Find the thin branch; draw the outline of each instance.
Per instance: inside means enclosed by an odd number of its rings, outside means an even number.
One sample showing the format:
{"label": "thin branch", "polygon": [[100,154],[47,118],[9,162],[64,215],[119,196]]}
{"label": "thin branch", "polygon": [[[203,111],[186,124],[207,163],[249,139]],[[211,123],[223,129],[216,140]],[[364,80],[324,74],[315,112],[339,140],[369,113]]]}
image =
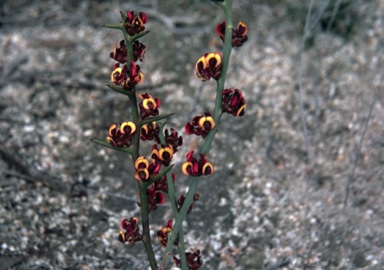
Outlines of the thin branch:
{"label": "thin branch", "polygon": [[264,162],[266,162],[268,161],[271,148],[271,131],[274,115],[274,105],[275,104],[271,105],[271,113],[269,114],[268,115],[266,133],[265,145],[264,158]]}
{"label": "thin branch", "polygon": [[313,94],[315,109],[315,134],[316,138],[315,153],[317,153],[319,145],[320,137],[320,113],[319,98],[318,89],[316,85],[313,88]]}
{"label": "thin branch", "polygon": [[354,160],[351,172],[349,176],[345,192],[344,207],[345,208],[349,197],[351,184],[354,182],[355,176],[355,171],[357,166],[358,160],[360,156],[363,143],[368,127],[369,122],[372,115],[373,109],[375,105],[377,99],[374,96],[372,103],[371,103],[369,112],[364,124],[364,126],[362,134],[360,138],[359,145],[355,153]]}
{"label": "thin branch", "polygon": [[300,47],[299,56],[299,83],[300,105],[300,112],[303,131],[303,138],[306,150],[312,173],[312,178],[317,185],[319,184],[316,174],[313,158],[308,137],[308,132],[306,123],[305,119],[304,98],[303,75],[303,56],[302,58],[305,43],[310,34],[310,28],[309,26],[311,15],[314,0],[311,0],[308,10],[305,27],[304,28],[304,32]]}
{"label": "thin branch", "polygon": [[273,270],[289,265],[290,261],[290,259],[285,259],[283,260],[282,260],[278,262],[263,269],[264,270]]}
{"label": "thin branch", "polygon": [[329,32],[335,20],[335,18],[340,7],[341,3],[342,0],[337,0],[337,1],[332,11],[332,14],[327,26],[326,31],[327,32]]}
{"label": "thin branch", "polygon": [[69,192],[70,189],[69,184],[65,183],[59,178],[37,170],[30,165],[25,163],[13,152],[12,153],[1,147],[0,148],[0,155],[4,161],[8,164],[9,167],[13,167],[15,171],[13,174],[8,171],[4,171],[4,173],[33,182],[41,181],[44,185],[54,190],[65,192]]}

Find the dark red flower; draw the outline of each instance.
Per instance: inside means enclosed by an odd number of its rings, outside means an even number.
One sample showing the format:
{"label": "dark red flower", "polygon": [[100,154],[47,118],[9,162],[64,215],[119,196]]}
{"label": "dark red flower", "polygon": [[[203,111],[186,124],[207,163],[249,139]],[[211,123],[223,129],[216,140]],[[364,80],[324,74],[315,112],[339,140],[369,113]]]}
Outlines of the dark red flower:
{"label": "dark red flower", "polygon": [[143,72],[140,71],[140,66],[136,65],[134,61],[132,61],[130,67],[129,71],[126,65],[124,65],[122,69],[119,64],[119,63],[114,64],[114,69],[111,75],[111,81],[115,84],[121,86],[125,89],[128,90],[133,90],[136,85],[140,83],[144,80],[144,76]]}
{"label": "dark red flower", "polygon": [[124,39],[123,41],[122,39],[119,44],[119,47],[116,47],[113,52],[110,53],[110,57],[118,62],[122,64],[125,64],[127,60],[127,50]]}
{"label": "dark red flower", "polygon": [[[179,206],[179,210],[181,208],[184,203],[185,199],[185,196],[186,195],[182,194],[177,201],[177,205]],[[200,196],[198,193],[195,193],[193,199],[193,201],[195,201],[199,200]],[[188,214],[191,213],[193,206],[193,202],[189,207],[187,212]]]}
{"label": "dark red flower", "polygon": [[[243,22],[241,20],[238,24],[237,29],[233,29],[232,34],[232,47],[241,47],[248,39],[247,35],[248,29],[247,25]],[[216,30],[216,32],[219,36],[224,43],[225,38],[225,34],[226,24],[225,22],[220,23],[222,24],[217,25]]]}
{"label": "dark red flower", "polygon": [[[201,259],[200,250],[196,249],[191,249],[192,252],[186,252],[186,258],[189,270],[196,270],[200,268],[203,263]],[[173,258],[175,263],[179,268],[180,266],[180,259],[174,256]]]}
{"label": "dark red flower", "polygon": [[144,25],[147,21],[148,20],[147,15],[143,12],[141,12],[137,15],[135,15],[134,11],[127,11],[126,16],[126,18],[124,24],[125,30],[127,31],[128,35],[132,36],[137,34],[145,30],[145,26]]}
{"label": "dark red flower", "polygon": [[[125,64],[127,60],[127,48],[125,42],[125,40],[121,40],[119,44],[119,47],[116,47],[113,52],[110,53],[110,57],[118,62],[122,64]],[[145,51],[146,47],[145,45],[136,40],[133,44],[133,55],[135,63],[138,60],[142,61],[144,58]]]}
{"label": "dark red flower", "polygon": [[[172,222],[172,220],[168,220],[167,224],[160,229],[157,233],[158,240],[161,245],[161,246],[165,248],[167,244],[167,242],[173,227]],[[176,245],[178,245],[178,237],[177,237],[174,243]]]}
{"label": "dark red flower", "polygon": [[193,118],[191,124],[189,121],[185,126],[185,130],[187,135],[195,134],[195,135],[204,137],[205,138],[208,134],[215,126],[215,122],[213,118],[209,112],[206,112],[205,115],[201,116],[196,116]]}
{"label": "dark red flower", "polygon": [[196,74],[200,79],[201,77],[203,81],[209,80],[211,78],[217,80],[220,78],[221,74],[222,61],[222,57],[221,53],[217,52],[218,53],[207,53],[198,60],[195,66]]}
{"label": "dark red flower", "polygon": [[[164,134],[164,138],[167,145],[171,145],[173,149],[173,150],[175,154],[178,150],[177,148],[183,144],[183,140],[182,136],[179,136],[177,131],[175,129],[171,128],[169,133],[168,129],[165,129]],[[155,138],[157,143],[161,143],[160,142],[159,137]]]}
{"label": "dark red flower", "polygon": [[204,175],[208,175],[213,174],[214,170],[214,169],[213,165],[209,162],[208,161],[205,155],[201,154],[199,160],[193,157],[194,152],[192,149],[186,156],[186,162],[184,162],[182,166],[182,170],[185,175],[192,176],[196,177]]}
{"label": "dark red flower", "polygon": [[158,124],[157,126],[156,122],[151,122],[153,123],[146,124],[142,126],[140,134],[141,138],[143,141],[147,140],[151,140],[156,139],[157,142],[158,138],[159,129]]}
{"label": "dark red flower", "polygon": [[242,116],[245,114],[246,104],[244,97],[243,99],[242,91],[238,89],[230,88],[232,89],[225,89],[222,93],[222,112],[230,113],[231,114],[235,116]]}
{"label": "dark red flower", "polygon": [[[157,190],[161,191],[165,193],[168,193],[168,188],[167,177],[165,174],[161,179],[157,180],[154,184],[156,189]],[[176,177],[175,173],[172,173],[172,179],[173,183],[175,182],[176,178]]]}
{"label": "dark red flower", "polygon": [[124,122],[119,125],[113,124],[109,127],[109,137],[108,135],[107,140],[112,146],[119,147],[128,147],[132,145],[133,141],[133,135],[136,130],[136,125],[132,122]]}
{"label": "dark red flower", "polygon": [[[165,201],[165,196],[161,192],[157,191],[153,183],[150,187],[146,189],[147,195],[147,208],[149,212],[156,210],[158,206],[159,205],[163,204]],[[141,207],[141,204],[138,202],[137,204]]]}
{"label": "dark red flower", "polygon": [[130,246],[132,247],[137,241],[141,241],[143,237],[141,233],[140,235],[138,224],[138,219],[137,217],[133,217],[129,219],[130,220],[126,219],[122,220],[121,225],[122,230],[119,233],[118,240],[123,243],[129,242]]}
{"label": "dark red flower", "polygon": [[138,60],[142,61],[144,58],[146,47],[143,43],[141,43],[137,40],[135,40],[133,44],[133,56],[135,63]]}

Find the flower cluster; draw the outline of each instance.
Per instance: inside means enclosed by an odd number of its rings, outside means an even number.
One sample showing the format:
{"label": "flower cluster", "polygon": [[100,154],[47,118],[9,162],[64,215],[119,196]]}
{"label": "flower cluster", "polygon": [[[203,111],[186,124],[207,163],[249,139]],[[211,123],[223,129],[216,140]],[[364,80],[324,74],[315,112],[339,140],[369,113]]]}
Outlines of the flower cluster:
{"label": "flower cluster", "polygon": [[149,180],[150,177],[155,176],[159,173],[161,167],[161,163],[153,160],[151,164],[149,164],[149,162],[144,156],[140,156],[135,162],[135,167],[136,171],[135,174],[135,178],[140,181],[145,181]]}
{"label": "flower cluster", "polygon": [[121,225],[122,230],[119,233],[118,240],[123,243],[129,242],[130,246],[132,247],[137,241],[141,241],[143,237],[141,233],[140,235],[138,224],[138,218],[136,217],[132,217],[134,218],[126,219],[122,220]]}
{"label": "flower cluster", "polygon": [[141,119],[145,119],[151,116],[155,116],[159,114],[160,100],[157,98],[153,98],[150,94],[146,93],[142,94],[138,94],[138,97],[143,100],[139,103],[140,115]]}
{"label": "flower cluster", "polygon": [[126,90],[133,90],[136,85],[140,83],[144,80],[144,76],[143,72],[140,71],[140,66],[136,65],[134,61],[132,61],[130,65],[130,69],[128,71],[127,65],[124,65],[121,69],[119,62],[114,65],[113,71],[111,74],[111,82],[112,82],[116,85],[121,86]]}
{"label": "flower cluster", "polygon": [[222,93],[222,112],[225,112],[231,114],[235,116],[242,116],[245,114],[246,104],[245,100],[242,95],[242,91],[238,89],[230,88],[232,89],[225,89]]}
{"label": "flower cluster", "polygon": [[[172,114],[159,115],[160,100],[147,93],[137,94],[135,87],[144,81],[144,75],[136,61],[143,61],[147,47],[137,40],[148,33],[145,25],[148,20],[147,15],[143,12],[136,14],[133,10],[121,14],[122,19],[119,24],[105,25],[110,28],[119,29],[123,32],[125,40],[121,40],[109,56],[116,61],[111,74],[112,89],[129,97],[133,122],[124,122],[120,124],[112,124],[109,128],[107,140],[112,147],[104,142],[94,141],[110,148],[121,147],[131,147],[127,149],[120,149],[133,157],[135,170],[134,177],[138,182],[140,201],[136,203],[142,208],[141,212],[143,220],[142,234],[139,230],[138,218],[134,217],[122,220],[118,240],[123,243],[128,242],[131,247],[138,241],[143,241],[152,269],[158,269],[150,239],[151,237],[148,219],[148,213],[155,210],[165,202],[165,193],[169,194],[177,223],[181,226],[185,216],[185,212],[191,213],[195,201],[199,200],[200,196],[195,190],[196,186],[191,185],[187,195],[176,196],[174,185],[177,176],[171,172],[173,156],[183,144],[183,139],[174,128],[162,130],[167,118]],[[246,104],[241,91],[235,88],[224,89],[225,81],[225,74],[230,54],[230,47],[241,47],[248,39],[248,26],[241,20],[233,31],[227,30],[227,44],[224,54],[225,64],[221,52],[209,52],[200,57],[195,65],[196,76],[204,82],[213,78],[217,82],[218,91],[216,97],[214,118],[209,112],[194,117],[184,127],[187,135],[196,135],[206,139],[199,155],[195,155],[193,150],[189,151],[182,166],[182,172],[188,176],[197,177],[214,174],[214,168],[207,156],[223,112],[238,116],[245,115]],[[172,220],[168,220],[166,224],[157,233],[157,238],[163,248],[169,244],[160,268],[164,268],[173,252],[173,245],[178,245],[182,235],[182,231],[178,225],[173,228]],[[186,252],[184,245],[179,244],[179,253],[183,258],[173,257],[175,264],[191,270],[198,270],[202,265],[200,250],[196,249]],[[140,140],[145,141],[154,140],[151,153],[149,158],[140,155]],[[226,28],[230,26],[224,22],[216,26],[216,32],[223,41],[225,41]],[[227,22],[229,18],[231,5],[229,0],[228,4],[218,3],[224,10]],[[186,203],[186,198],[191,199],[193,193],[193,202]],[[212,0],[218,2],[223,2],[226,0]],[[230,32],[232,32],[232,39],[230,43]],[[179,212],[183,207],[182,216]],[[141,98],[139,103],[136,98]],[[135,133],[138,128],[140,133]]]}
{"label": "flower cluster", "polygon": [[132,145],[133,141],[133,134],[135,133],[136,129],[136,125],[132,122],[124,122],[119,125],[113,124],[109,127],[109,137],[108,135],[107,140],[112,146],[119,147],[128,147]]}
{"label": "flower cluster", "polygon": [[[177,201],[177,204],[179,207],[180,210],[181,208],[184,203],[185,199],[185,196],[186,195],[182,194]],[[197,193],[195,193],[193,197],[193,201],[198,201],[200,199],[200,195]],[[189,207],[187,212],[188,214],[191,213],[193,206],[193,202]]]}
{"label": "flower cluster", "polygon": [[182,172],[186,175],[196,177],[204,175],[209,175],[213,174],[214,170],[214,169],[213,165],[209,162],[208,161],[205,155],[201,154],[199,160],[193,157],[194,152],[192,149],[186,156],[186,162],[183,163],[182,168]]}
{"label": "flower cluster", "polygon": [[[189,270],[196,270],[200,268],[203,263],[201,259],[200,252],[200,250],[196,249],[191,249],[192,252],[186,252],[186,258]],[[180,259],[179,259],[174,256],[173,258],[176,265],[180,267]]]}
{"label": "flower cluster", "polygon": [[[110,53],[110,57],[116,61],[124,65],[127,61],[127,48],[125,42],[125,40],[121,40],[119,44],[119,47],[116,47],[113,52]],[[135,62],[138,60],[143,61],[146,48],[146,46],[145,45],[136,40],[133,44],[133,58]]]}
{"label": "flower cluster", "polygon": [[147,15],[143,12],[141,12],[137,15],[135,15],[134,11],[127,11],[126,16],[126,18],[124,22],[124,27],[128,35],[132,36],[137,34],[145,30],[145,26],[144,25],[147,21],[148,20]]}
{"label": "flower cluster", "polygon": [[[166,226],[163,226],[157,233],[157,238],[162,247],[166,247],[170,233],[171,232],[173,227],[172,220],[168,220]],[[177,237],[174,243],[176,245],[178,245],[178,237]]]}
{"label": "flower cluster", "polygon": [[[232,47],[241,47],[248,39],[247,35],[248,31],[248,27],[247,26],[244,22],[240,21],[238,24],[236,29],[233,29],[232,34]],[[225,37],[226,22],[222,22],[222,23],[217,25],[216,30],[216,32],[224,43]]]}
{"label": "flower cluster", "polygon": [[195,66],[196,74],[196,75],[204,81],[209,80],[212,78],[216,80],[220,79],[221,73],[222,61],[222,57],[221,53],[217,52],[216,53],[210,52],[212,53],[206,53],[203,57],[199,58]]}
{"label": "flower cluster", "polygon": [[194,134],[198,136],[202,136],[204,139],[208,134],[215,126],[215,122],[213,118],[209,112],[206,112],[205,115],[201,116],[196,116],[193,118],[191,124],[189,121],[185,126],[185,133],[189,135]]}

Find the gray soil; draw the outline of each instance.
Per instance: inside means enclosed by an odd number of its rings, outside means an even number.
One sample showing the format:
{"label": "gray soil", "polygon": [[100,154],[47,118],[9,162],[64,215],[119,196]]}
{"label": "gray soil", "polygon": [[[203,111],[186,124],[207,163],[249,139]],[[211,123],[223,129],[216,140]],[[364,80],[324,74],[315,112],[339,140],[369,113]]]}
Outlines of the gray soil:
{"label": "gray soil", "polygon": [[[213,176],[201,179],[198,189],[201,196],[185,223],[187,248],[200,248],[205,269],[384,269],[384,26],[384,0],[315,1],[307,17],[310,1],[234,0],[234,21],[244,20],[249,26],[249,41],[241,48],[233,51],[226,86],[242,89],[247,102],[247,113],[241,118],[224,115],[209,157],[217,170]],[[141,40],[147,47],[146,58],[140,64],[146,80],[136,89],[162,99],[160,113],[176,113],[168,123],[184,136],[185,143],[174,159],[178,194],[186,191],[190,180],[179,172],[186,152],[201,145],[201,138],[185,135],[183,127],[192,117],[213,109],[215,82],[202,82],[194,75],[194,64],[203,53],[222,50],[222,45],[214,31],[224,17],[210,1],[196,0],[91,1],[87,0],[45,1],[5,0],[0,6],[0,269],[147,269],[145,253],[141,242],[131,248],[117,241],[120,220],[139,215],[137,189],[129,156],[92,144],[90,138],[105,139],[110,124],[130,120],[127,99],[106,87],[114,61],[108,55],[122,38],[121,33],[101,26],[119,21],[119,10],[146,11],[149,17],[147,27],[151,32]],[[156,242],[155,232],[171,217],[171,208],[168,202],[151,214],[151,226],[156,254],[160,260],[163,251]],[[142,153],[149,154],[150,142]]]}

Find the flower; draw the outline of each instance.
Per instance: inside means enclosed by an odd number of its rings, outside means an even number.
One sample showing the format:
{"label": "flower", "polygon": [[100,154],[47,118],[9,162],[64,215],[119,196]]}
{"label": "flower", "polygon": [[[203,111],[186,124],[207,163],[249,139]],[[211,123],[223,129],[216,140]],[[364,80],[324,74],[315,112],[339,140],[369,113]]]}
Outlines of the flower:
{"label": "flower", "polygon": [[170,163],[173,157],[174,152],[172,146],[169,145],[161,148],[158,151],[157,146],[158,145],[153,145],[152,150],[151,157],[155,160],[161,162],[163,165],[168,166]]}
{"label": "flower", "polygon": [[113,71],[111,75],[111,81],[117,85],[123,85],[121,84],[125,81],[127,74],[127,68],[125,64],[122,69],[118,63],[116,63],[113,68]]}
{"label": "flower", "polygon": [[222,57],[221,53],[217,52],[216,53],[210,52],[212,53],[206,53],[204,56],[200,57],[195,66],[196,74],[200,79],[201,77],[203,81],[209,80],[211,78],[217,80],[220,78],[221,74],[222,61]]}
{"label": "flower", "polygon": [[209,175],[213,174],[214,170],[214,169],[213,165],[209,162],[208,161],[205,155],[201,154],[200,153],[200,158],[198,161],[197,159],[193,157],[194,151],[190,150],[186,156],[187,161],[183,163],[182,167],[182,171],[185,175],[190,176],[198,177],[199,176],[205,175]]}
{"label": "flower", "polygon": [[[173,227],[172,220],[168,220],[166,226],[163,226],[157,233],[157,238],[162,247],[166,247],[168,239]],[[178,245],[178,237],[177,237],[174,243],[176,245]]]}
{"label": "flower", "polygon": [[137,217],[133,217],[129,219],[130,220],[126,219],[122,220],[121,225],[122,230],[119,233],[118,240],[123,243],[129,242],[130,246],[132,247],[137,241],[141,241],[143,237],[141,233],[140,235],[138,224],[138,219]]}
{"label": "flower", "polygon": [[109,127],[109,136],[106,138],[109,143],[113,146],[118,147],[128,147],[132,145],[133,141],[133,134],[135,133],[136,129],[136,125],[132,122],[124,122],[119,125],[113,124]]}
{"label": "flower", "polygon": [[150,116],[155,116],[159,114],[160,100],[157,98],[153,98],[150,94],[146,93],[142,94],[138,94],[138,97],[143,100],[139,103],[140,115],[141,118],[144,119],[148,118]]}
{"label": "flower", "polygon": [[156,123],[157,122],[153,122],[151,123],[150,123],[143,125],[140,132],[140,136],[143,141],[148,140],[158,139],[159,128]]}
{"label": "flower", "polygon": [[126,18],[124,24],[125,30],[127,31],[128,35],[132,36],[137,34],[145,30],[145,26],[144,25],[147,21],[148,20],[147,15],[143,12],[141,12],[137,15],[135,15],[134,11],[127,11],[126,14]]}
{"label": "flower", "polygon": [[[232,34],[232,47],[241,47],[248,39],[247,35],[248,29],[247,25],[242,21],[241,20],[238,24],[236,29],[233,29]],[[216,28],[216,32],[224,43],[225,37],[226,22],[225,21],[220,24],[218,24]]]}
{"label": "flower", "polygon": [[119,47],[116,47],[113,52],[110,53],[110,57],[115,60],[123,64],[126,63],[127,59],[127,50],[124,39],[123,41],[122,39],[119,44]]}
{"label": "flower", "polygon": [[[154,183],[156,190],[161,191],[167,193],[168,193],[168,189],[167,176],[165,175],[160,179],[158,180]],[[176,177],[175,173],[172,173],[172,181],[175,182],[176,178]]]}
{"label": "flower", "polygon": [[193,118],[191,124],[189,121],[185,126],[185,131],[187,135],[195,134],[195,135],[204,137],[205,138],[208,134],[215,126],[215,122],[213,118],[209,112],[206,112],[205,115],[201,116],[196,116]]}
{"label": "flower", "polygon": [[[147,208],[149,212],[156,210],[158,206],[159,205],[163,204],[165,202],[165,198],[164,194],[163,194],[157,190],[154,184],[153,184],[149,186],[151,187],[146,189],[147,197]],[[137,205],[141,207],[141,205],[138,201]]]}
{"label": "flower", "polygon": [[133,56],[135,63],[138,60],[143,61],[145,53],[146,47],[143,43],[141,43],[137,40],[135,40],[133,44]]}
{"label": "flower", "polygon": [[[200,252],[200,250],[198,249],[191,249],[192,252],[186,252],[186,258],[189,270],[196,270],[200,268],[203,263],[201,259]],[[180,266],[180,259],[174,256],[173,258],[175,263],[179,268]]]}
{"label": "flower", "polygon": [[226,89],[222,91],[222,112],[230,113],[231,114],[235,116],[242,116],[245,114],[246,104],[245,100],[242,95],[242,91],[238,89],[230,88],[232,89]]}
{"label": "flower", "polygon": [[[182,136],[178,136],[178,132],[175,129],[171,128],[169,133],[168,129],[165,129],[164,133],[164,137],[166,144],[171,146],[175,154],[178,150],[177,148],[183,144],[183,140]],[[158,137],[156,139],[157,144],[158,143],[160,143],[160,141]]]}

